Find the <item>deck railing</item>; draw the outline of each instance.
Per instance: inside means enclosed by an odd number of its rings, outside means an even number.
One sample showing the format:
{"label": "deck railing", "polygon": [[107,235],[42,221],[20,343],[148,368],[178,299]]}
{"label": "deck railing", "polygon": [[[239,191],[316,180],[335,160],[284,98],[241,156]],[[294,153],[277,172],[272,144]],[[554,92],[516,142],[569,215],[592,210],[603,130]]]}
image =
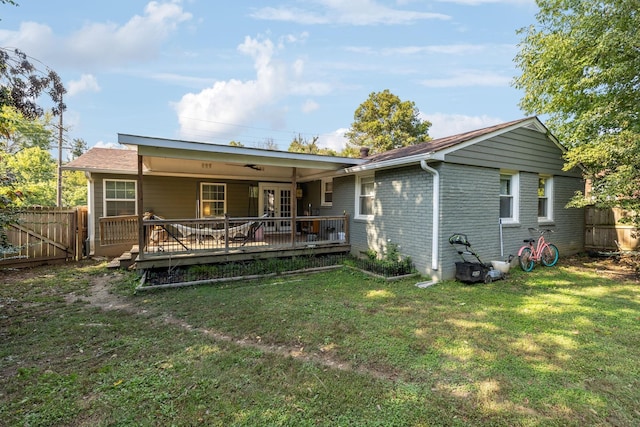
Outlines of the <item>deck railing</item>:
{"label": "deck railing", "polygon": [[319,245],[345,244],[349,243],[348,216],[305,216],[296,218],[295,223],[293,219],[288,217],[230,217],[210,219],[156,219],[143,220],[145,248],[141,251],[142,255],[205,252],[256,251],[283,248],[313,247]]}
{"label": "deck railing", "polygon": [[102,246],[114,245],[130,243],[134,243],[138,241],[138,219],[137,215],[125,215],[121,216],[117,216],[103,217],[99,218],[100,242]]}

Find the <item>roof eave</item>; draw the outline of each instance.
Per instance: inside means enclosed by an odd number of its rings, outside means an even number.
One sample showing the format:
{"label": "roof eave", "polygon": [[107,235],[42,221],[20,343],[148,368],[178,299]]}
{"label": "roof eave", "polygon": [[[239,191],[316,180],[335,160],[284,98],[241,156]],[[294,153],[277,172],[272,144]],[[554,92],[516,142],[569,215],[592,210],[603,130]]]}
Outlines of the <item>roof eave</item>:
{"label": "roof eave", "polygon": [[377,162],[368,163],[346,168],[343,169],[344,174],[353,174],[364,173],[370,171],[388,169],[411,165],[420,163],[422,160],[443,161],[445,157],[436,152],[428,152],[430,153],[425,153]]}
{"label": "roof eave", "polygon": [[[247,162],[248,158],[259,159],[254,162],[267,165],[280,166],[296,165],[326,169],[337,169],[349,165],[357,165],[367,161],[363,159],[290,152],[230,146],[217,144],[158,138],[125,134],[118,134],[118,142],[128,147],[135,148],[139,154],[149,156],[158,156],[200,159],[203,153],[207,153],[225,161]],[[182,152],[182,156],[177,155]]]}
{"label": "roof eave", "polygon": [[126,175],[137,175],[137,171],[133,171],[129,169],[110,169],[96,168],[78,167],[74,167],[62,166],[61,168],[62,170],[77,171],[81,171],[89,173],[117,174]]}

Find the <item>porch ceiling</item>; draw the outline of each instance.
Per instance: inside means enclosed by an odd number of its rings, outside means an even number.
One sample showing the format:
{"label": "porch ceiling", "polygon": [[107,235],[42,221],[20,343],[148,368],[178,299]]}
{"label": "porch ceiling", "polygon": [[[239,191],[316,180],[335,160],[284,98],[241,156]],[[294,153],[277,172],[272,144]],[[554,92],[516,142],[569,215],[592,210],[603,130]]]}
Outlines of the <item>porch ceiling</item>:
{"label": "porch ceiling", "polygon": [[119,134],[118,139],[119,143],[137,150],[138,154],[143,156],[143,161],[147,174],[168,175],[186,175],[272,181],[290,181],[292,176],[292,168],[296,168],[297,181],[303,181],[318,178],[324,175],[329,175],[343,168],[358,165],[365,161],[358,159],[285,152],[281,151],[229,146],[214,144]]}

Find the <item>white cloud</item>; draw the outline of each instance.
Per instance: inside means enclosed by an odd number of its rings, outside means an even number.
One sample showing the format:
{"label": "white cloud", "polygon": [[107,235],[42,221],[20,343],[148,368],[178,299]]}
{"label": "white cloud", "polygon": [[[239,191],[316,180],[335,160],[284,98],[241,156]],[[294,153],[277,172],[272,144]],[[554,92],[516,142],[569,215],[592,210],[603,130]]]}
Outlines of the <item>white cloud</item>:
{"label": "white cloud", "polygon": [[319,104],[311,99],[307,99],[302,106],[302,111],[305,113],[309,113],[315,111],[319,109]]}
{"label": "white cloud", "polygon": [[483,86],[509,86],[512,81],[512,77],[503,75],[488,71],[476,70],[460,70],[455,72],[450,76],[441,78],[425,79],[420,82],[423,86],[435,88],[458,87]]}
{"label": "white cloud", "polygon": [[410,24],[421,20],[430,19],[449,20],[450,16],[438,13],[404,10],[385,6],[374,0],[315,0],[313,10],[307,10],[298,8],[278,7],[266,7],[255,10],[251,16],[257,19],[291,22],[299,24],[322,24],[369,25],[380,25]]}
{"label": "white cloud", "polygon": [[246,37],[243,43],[238,46],[238,51],[253,58],[256,75],[255,79],[243,81],[235,79],[224,81],[217,81],[211,86],[197,93],[187,93],[174,106],[180,125],[180,134],[184,137],[212,137],[230,138],[237,137],[242,128],[260,121],[269,121],[273,127],[278,128],[284,126],[284,114],[287,108],[277,108],[277,102],[289,95],[314,95],[327,93],[332,89],[327,84],[302,81],[304,67],[300,59],[288,64],[277,60],[276,55],[279,48],[269,39]]}
{"label": "white cloud", "polygon": [[71,81],[67,84],[67,94],[71,97],[76,95],[82,92],[99,92],[101,89],[94,75],[88,74],[82,74],[79,80]]}
{"label": "white cloud", "polygon": [[118,143],[114,142],[110,142],[98,141],[93,147],[101,148],[120,149],[126,149],[126,147]]}
{"label": "white cloud", "polygon": [[429,130],[429,135],[435,139],[450,136],[499,124],[505,121],[502,119],[485,115],[477,116],[470,116],[459,114],[433,113],[420,113],[421,118],[430,121],[432,125]]}
{"label": "white cloud", "polygon": [[322,148],[329,148],[335,150],[336,152],[340,152],[346,147],[347,139],[344,134],[349,130],[346,128],[340,128],[331,133],[319,135],[318,142],[318,146]]}
{"label": "white cloud", "polygon": [[56,67],[79,65],[84,67],[113,66],[146,60],[156,57],[164,40],[183,22],[191,19],[191,14],[184,12],[180,2],[164,2],[151,1],[146,6],[143,15],[136,15],[123,25],[110,22],[102,23],[95,22],[86,24],[83,28],[65,37],[55,35],[49,26],[33,22],[23,22],[18,31],[0,31],[0,46],[15,46],[46,63]]}

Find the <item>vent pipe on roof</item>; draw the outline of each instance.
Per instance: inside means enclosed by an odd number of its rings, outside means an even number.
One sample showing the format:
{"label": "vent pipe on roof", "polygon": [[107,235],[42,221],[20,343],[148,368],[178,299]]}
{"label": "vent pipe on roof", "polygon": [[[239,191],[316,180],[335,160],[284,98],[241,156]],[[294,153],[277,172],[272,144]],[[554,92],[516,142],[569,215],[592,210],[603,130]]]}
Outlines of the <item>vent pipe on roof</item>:
{"label": "vent pipe on roof", "polygon": [[367,158],[369,154],[370,148],[364,146],[360,148],[360,158],[365,159],[363,158]]}

